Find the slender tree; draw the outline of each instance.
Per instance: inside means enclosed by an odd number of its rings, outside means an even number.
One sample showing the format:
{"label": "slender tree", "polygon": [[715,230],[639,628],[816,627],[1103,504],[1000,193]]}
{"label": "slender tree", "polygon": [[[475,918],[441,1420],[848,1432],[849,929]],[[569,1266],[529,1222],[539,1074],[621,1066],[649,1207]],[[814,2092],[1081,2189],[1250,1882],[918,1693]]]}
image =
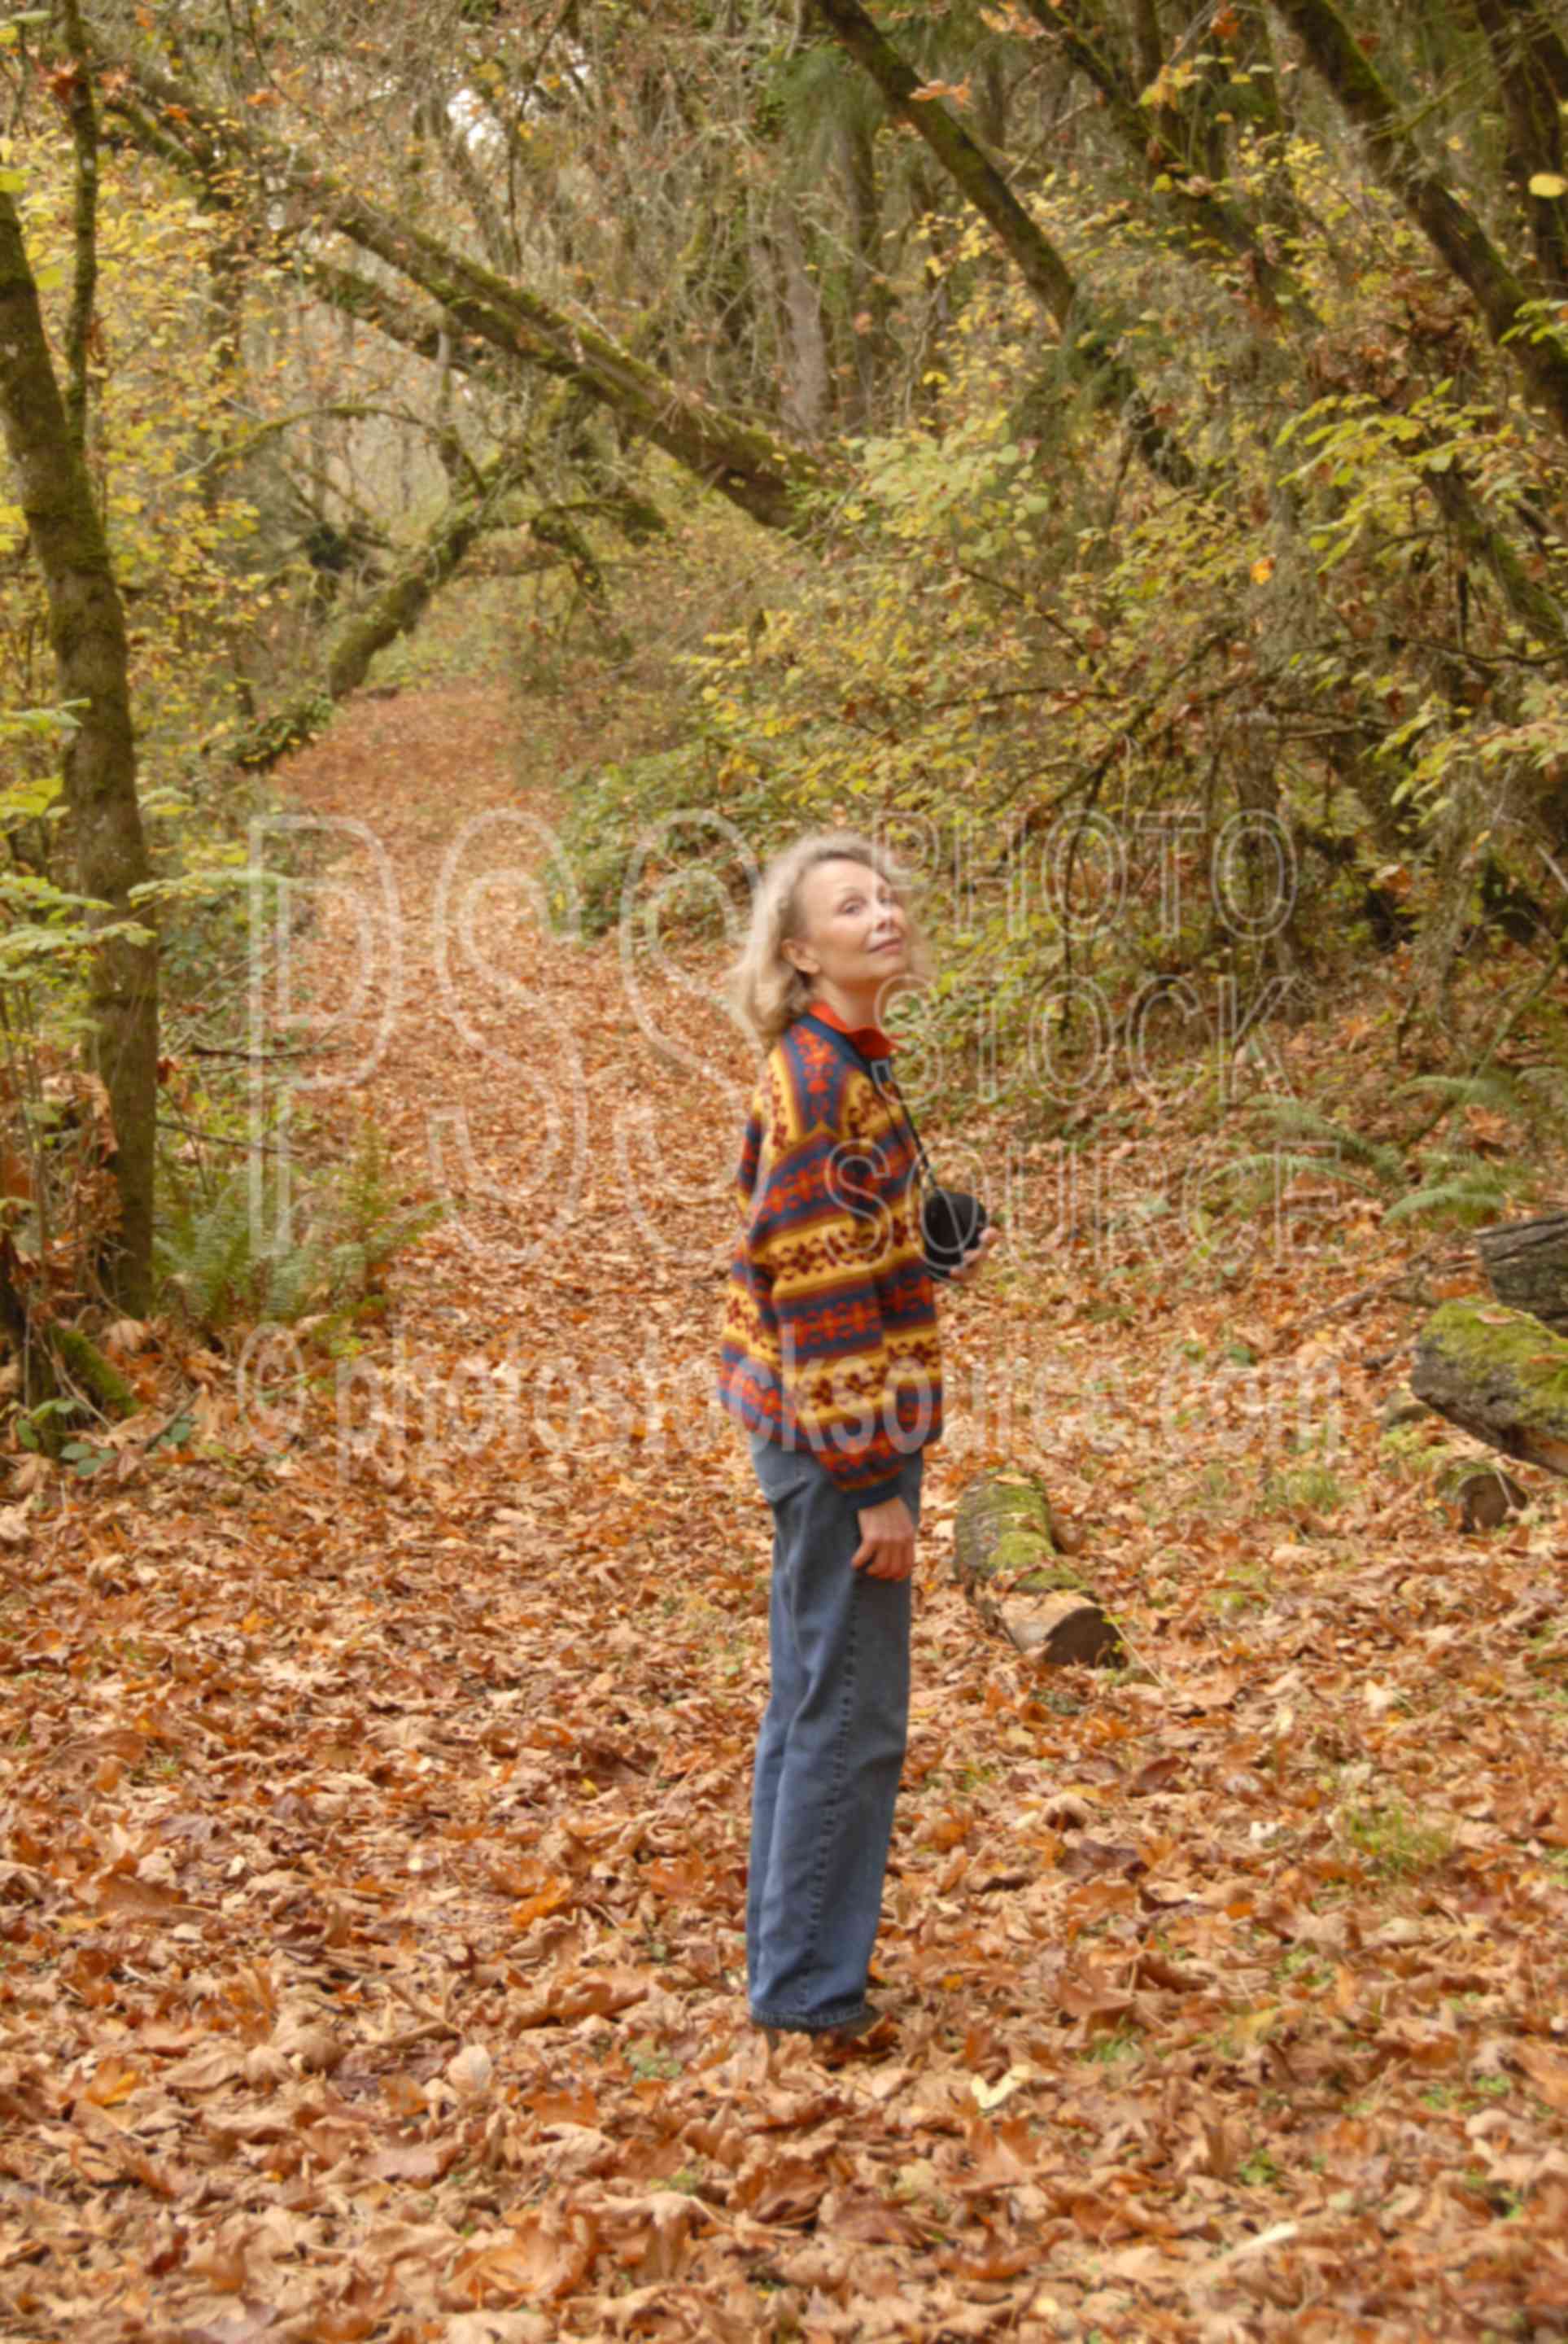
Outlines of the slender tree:
{"label": "slender tree", "polygon": [[1191,485],[1197,477],[1191,460],[1156,417],[1131,369],[1111,350],[1107,335],[1068,262],[1019,200],[982,147],[935,96],[922,96],[920,79],[857,0],[811,0],[813,10],[841,47],[874,79],[894,114],[921,136],[961,190],[991,226],[1029,287],[1070,342],[1077,363],[1090,370],[1099,401],[1123,413],[1141,453],[1154,472],[1182,486]]}
{"label": "slender tree", "polygon": [[45,586],[58,692],[75,713],[75,728],[65,754],[65,779],[80,891],[101,904],[105,936],[92,961],[92,1002],[97,1067],[106,1086],[113,1121],[120,1218],[108,1265],[110,1288],[124,1308],[141,1312],[150,1304],[158,1025],[157,949],[154,937],[126,933],[129,922],[148,920],[132,893],[151,876],[138,803],[124,612],[82,455],[53,364],[15,203],[0,184],[0,414],[32,548]]}
{"label": "slender tree", "polygon": [[1275,0],[1280,14],[1296,34],[1314,67],[1364,139],[1371,164],[1453,274],[1471,292],[1493,341],[1512,351],[1530,390],[1568,439],[1568,348],[1555,325],[1540,331],[1540,321],[1524,314],[1527,304],[1540,295],[1520,278],[1474,214],[1461,201],[1439,167],[1425,156],[1384,82],[1335,0]]}

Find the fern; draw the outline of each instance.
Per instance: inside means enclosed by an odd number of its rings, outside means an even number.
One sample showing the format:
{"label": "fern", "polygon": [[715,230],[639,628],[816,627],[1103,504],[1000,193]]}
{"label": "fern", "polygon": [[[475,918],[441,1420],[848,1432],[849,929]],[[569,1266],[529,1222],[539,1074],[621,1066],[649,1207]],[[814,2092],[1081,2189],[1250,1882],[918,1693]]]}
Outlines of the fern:
{"label": "fern", "polygon": [[237,1177],[198,1208],[185,1203],[160,1226],[155,1239],[155,1258],[161,1276],[175,1289],[187,1316],[203,1326],[216,1327],[240,1312],[253,1298],[256,1268],[253,1251],[248,1184]]}
{"label": "fern", "polygon": [[1503,1069],[1493,1067],[1478,1075],[1458,1076],[1431,1074],[1412,1078],[1402,1086],[1400,1096],[1423,1096],[1457,1106],[1473,1106],[1492,1111],[1518,1116],[1523,1106],[1515,1079]]}
{"label": "fern", "polygon": [[1264,1172],[1293,1177],[1320,1178],[1326,1176],[1370,1196],[1382,1193],[1379,1184],[1345,1166],[1324,1156],[1311,1156],[1282,1150],[1255,1152],[1234,1159],[1224,1168],[1239,1176],[1251,1172]]}
{"label": "fern", "polygon": [[442,1216],[440,1201],[402,1207],[389,1187],[379,1135],[369,1126],[349,1161],[315,1181],[290,1217],[290,1234],[280,1229],[276,1193],[270,1186],[256,1216],[248,1176],[236,1175],[199,1207],[182,1197],[164,1213],[155,1241],[158,1271],[190,1320],[213,1330],[237,1318],[287,1325],[312,1311],[353,1310],[365,1301],[383,1265]]}
{"label": "fern", "polygon": [[1539,1128],[1559,1132],[1568,1127],[1568,1073],[1556,1065],[1542,1064],[1513,1070],[1493,1066],[1469,1076],[1429,1075],[1414,1078],[1403,1086],[1402,1095],[1423,1095],[1452,1110],[1472,1107],[1504,1116],[1529,1130]]}
{"label": "fern", "polygon": [[[1392,1185],[1403,1176],[1403,1162],[1397,1147],[1376,1142],[1336,1122],[1304,1103],[1289,1101],[1271,1104],[1261,1111],[1263,1123],[1285,1137],[1316,1142],[1357,1163],[1365,1165],[1382,1183]],[[1312,1159],[1320,1171],[1324,1168],[1322,1159]]]}
{"label": "fern", "polygon": [[1384,1217],[1390,1223],[1428,1215],[1452,1220],[1463,1227],[1477,1227],[1508,1210],[1514,1192],[1527,1176],[1521,1167],[1485,1163],[1477,1157],[1451,1153],[1437,1159],[1420,1187],[1391,1205]]}

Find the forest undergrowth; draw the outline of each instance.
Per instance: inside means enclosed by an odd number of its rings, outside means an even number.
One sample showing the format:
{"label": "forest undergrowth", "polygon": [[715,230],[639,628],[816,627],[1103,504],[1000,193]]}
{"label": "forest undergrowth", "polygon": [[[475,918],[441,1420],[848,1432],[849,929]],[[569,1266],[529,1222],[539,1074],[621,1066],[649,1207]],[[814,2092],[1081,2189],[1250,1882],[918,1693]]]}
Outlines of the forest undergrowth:
{"label": "forest undergrowth", "polygon": [[[941,1309],[950,1423],[924,1483],[912,1733],[876,1965],[897,2020],[854,2056],[762,2042],[739,1992],[749,1757],[765,1687],[769,1519],[739,1438],[709,1402],[747,1056],[701,1002],[701,970],[648,993],[615,933],[577,943],[539,916],[560,773],[595,752],[595,704],[539,718],[491,685],[440,681],[361,701],[283,773],[286,803],[351,828],[304,938],[301,1000],[341,1009],[365,905],[392,904],[374,980],[298,1109],[317,1149],[373,1127],[400,1201],[447,1208],[384,1275],[381,1314],[220,1347],[163,1321],[119,1339],[142,1412],[109,1436],[115,1466],[80,1480],[38,1463],[5,1512],[0,1932],[0,2334],[194,2344],[543,2344],[547,2338],[1514,2338],[1568,2332],[1567,1642],[1560,1615],[1568,1531],[1555,1487],[1522,1468],[1533,1503],[1500,1531],[1463,1535],[1441,1479],[1458,1445],[1391,1410],[1423,1308],[1482,1283],[1462,1236],[1385,1221],[1386,1199],[1297,1167],[1269,1210],[1174,1208],[1208,1130],[1129,1086],[1101,1100],[1097,1187],[1074,1186],[1068,1139],[1025,1131],[1003,1258]],[[1043,1676],[982,1631],[946,1571],[964,1480],[988,1464],[1040,1471],[1132,1664]],[[1325,1096],[1384,1003],[1364,986],[1354,1007],[1276,1037],[1296,1091]],[[997,1102],[944,1136],[997,1157],[1020,1137]]]}

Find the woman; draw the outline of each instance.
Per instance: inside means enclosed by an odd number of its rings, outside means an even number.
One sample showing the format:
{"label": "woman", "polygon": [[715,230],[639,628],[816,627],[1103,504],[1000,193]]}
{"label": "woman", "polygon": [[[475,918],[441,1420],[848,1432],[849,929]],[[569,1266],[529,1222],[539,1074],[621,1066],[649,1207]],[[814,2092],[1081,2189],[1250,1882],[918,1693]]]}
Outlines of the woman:
{"label": "woman", "polygon": [[[888,998],[929,973],[929,955],[889,856],[862,835],[845,831],[807,834],[771,860],[756,892],[749,942],[728,984],[731,1005],[768,1051],[745,1132],[736,1186],[748,1215],[726,1291],[718,1395],[745,1428],[775,1526],[769,1614],[771,1687],[756,1751],[747,1907],[748,1993],[754,2024],[819,2036],[858,2035],[877,2018],[865,1994],[908,1727],[910,1601],[924,1448],[941,1435],[942,1395],[933,1281],[922,1255],[912,1132],[884,1076],[894,1046],[878,1021]],[[971,1278],[997,1238],[989,1228],[950,1282]]]}

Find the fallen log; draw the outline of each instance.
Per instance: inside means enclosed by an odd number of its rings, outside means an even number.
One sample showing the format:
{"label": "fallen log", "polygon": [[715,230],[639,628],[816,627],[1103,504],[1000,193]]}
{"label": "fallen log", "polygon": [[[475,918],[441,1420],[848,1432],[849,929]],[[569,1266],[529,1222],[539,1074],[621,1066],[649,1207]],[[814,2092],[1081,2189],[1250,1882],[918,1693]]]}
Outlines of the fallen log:
{"label": "fallen log", "polygon": [[1500,1303],[1528,1313],[1555,1331],[1568,1335],[1568,1214],[1559,1213],[1478,1232],[1474,1242],[1489,1280]]}
{"label": "fallen log", "polygon": [[1047,1493],[1036,1477],[1018,1472],[987,1472],[971,1480],[962,1494],[956,1517],[951,1574],[988,1628],[1007,1637],[1016,1649],[1045,1665],[1098,1664],[1121,1653],[1121,1638],[1071,1563],[1060,1555]]}
{"label": "fallen log", "polygon": [[1510,1457],[1541,1465],[1568,1478],[1568,1342],[1530,1314],[1503,1307],[1456,1300],[1443,1304],[1427,1323],[1418,1341],[1411,1379],[1412,1391],[1432,1408]]}

